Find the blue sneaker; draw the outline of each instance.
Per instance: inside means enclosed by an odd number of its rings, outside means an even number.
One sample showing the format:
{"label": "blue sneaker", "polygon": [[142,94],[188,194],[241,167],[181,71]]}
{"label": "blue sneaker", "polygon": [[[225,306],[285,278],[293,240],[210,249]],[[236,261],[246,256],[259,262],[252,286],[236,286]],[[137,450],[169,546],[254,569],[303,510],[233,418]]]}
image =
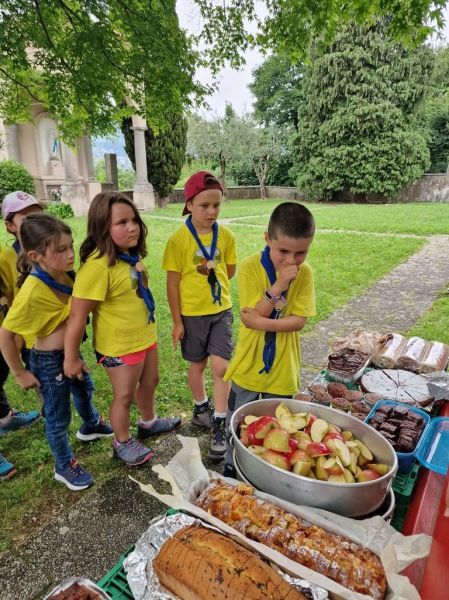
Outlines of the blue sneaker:
{"label": "blue sneaker", "polygon": [[103,417],[100,417],[98,423],[93,427],[83,423],[79,430],[76,433],[76,438],[81,441],[86,442],[92,441],[104,437],[109,437],[113,435],[113,431],[109,423],[105,421]]}
{"label": "blue sneaker", "polygon": [[70,490],[75,491],[83,490],[92,486],[94,482],[90,473],[73,457],[63,468],[55,466],[54,478],[58,481],[60,481],[66,485]]}
{"label": "blue sneaker", "polygon": [[38,411],[22,412],[14,411],[13,408],[13,413],[11,419],[7,425],[0,426],[0,436],[4,436],[12,431],[28,426],[32,424],[41,417]]}
{"label": "blue sneaker", "polygon": [[17,471],[13,464],[11,463],[0,453],[0,480],[7,480],[11,478],[15,475]]}
{"label": "blue sneaker", "polygon": [[146,439],[153,436],[160,435],[168,433],[177,429],[181,426],[182,422],[181,417],[171,417],[165,418],[157,417],[155,422],[152,426],[148,428],[143,425],[139,422],[137,426],[137,437],[141,439]]}

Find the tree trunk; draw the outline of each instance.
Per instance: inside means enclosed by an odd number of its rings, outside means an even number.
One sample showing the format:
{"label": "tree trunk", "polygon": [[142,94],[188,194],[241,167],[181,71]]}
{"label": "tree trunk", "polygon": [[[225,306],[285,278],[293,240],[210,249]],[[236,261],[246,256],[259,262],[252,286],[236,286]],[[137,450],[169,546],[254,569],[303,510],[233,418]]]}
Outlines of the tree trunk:
{"label": "tree trunk", "polygon": [[270,153],[266,153],[264,156],[259,159],[258,163],[255,161],[253,161],[254,170],[259,182],[260,188],[261,199],[267,199],[266,182],[265,184],[268,174],[270,158]]}
{"label": "tree trunk", "polygon": [[162,197],[155,193],[155,197],[157,206],[160,208],[165,208],[169,202],[169,200],[168,196],[166,196]]}
{"label": "tree trunk", "polygon": [[224,151],[220,151],[219,157],[221,174],[220,172],[220,178],[223,185],[223,197],[226,202],[228,198],[226,183],[225,176],[226,178],[226,158],[223,152]]}

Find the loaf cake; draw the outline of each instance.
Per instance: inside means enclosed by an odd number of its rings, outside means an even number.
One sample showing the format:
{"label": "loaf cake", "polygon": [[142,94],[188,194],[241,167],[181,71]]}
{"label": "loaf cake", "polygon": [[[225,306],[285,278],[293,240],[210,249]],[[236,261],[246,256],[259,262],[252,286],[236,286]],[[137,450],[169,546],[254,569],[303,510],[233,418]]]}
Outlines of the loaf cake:
{"label": "loaf cake", "polygon": [[164,587],[182,600],[265,600],[269,598],[273,600],[306,600],[305,596],[290,585],[270,566],[255,554],[224,535],[204,527],[192,525],[182,529],[164,543],[153,563],[154,570],[160,582]]}
{"label": "loaf cake", "polygon": [[351,590],[367,595],[377,600],[383,599],[387,588],[385,572],[378,556],[349,539],[330,533],[287,512],[275,505],[254,496],[252,487],[246,484],[241,484],[236,487],[227,484],[221,480],[213,480],[206,490],[200,495],[195,504],[219,519],[238,530],[247,537],[273,548],[289,558],[337,582]]}
{"label": "loaf cake", "polygon": [[84,586],[83,586],[75,582],[64,590],[50,597],[49,600],[100,600],[100,596],[94,591],[90,590]]}

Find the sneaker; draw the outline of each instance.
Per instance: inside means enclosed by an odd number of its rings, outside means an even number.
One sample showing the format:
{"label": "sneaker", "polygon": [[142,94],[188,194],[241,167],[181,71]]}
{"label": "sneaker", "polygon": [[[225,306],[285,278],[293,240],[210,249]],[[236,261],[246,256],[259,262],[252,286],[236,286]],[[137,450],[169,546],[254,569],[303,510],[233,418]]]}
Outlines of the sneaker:
{"label": "sneaker", "polygon": [[109,437],[113,435],[113,431],[109,423],[105,421],[106,420],[101,416],[99,420],[95,426],[90,426],[84,422],[76,433],[76,438],[81,441],[86,442],[92,441],[104,437]]}
{"label": "sneaker", "polygon": [[13,464],[11,463],[0,453],[0,480],[7,480],[13,477],[17,472],[17,471]]}
{"label": "sneaker", "polygon": [[193,415],[191,420],[192,424],[209,429],[213,427],[210,403],[208,402],[197,406],[199,405],[195,405]]}
{"label": "sneaker", "polygon": [[213,432],[211,441],[210,445],[209,456],[210,459],[216,461],[221,461],[224,457],[226,446],[225,442],[226,438],[226,418],[215,417],[213,420]]}
{"label": "sneaker", "polygon": [[235,467],[231,464],[229,463],[225,463],[223,471],[223,476],[225,477],[229,477],[235,479],[237,479],[237,475]]}
{"label": "sneaker", "polygon": [[10,421],[5,425],[0,425],[0,436],[4,436],[10,432],[30,425],[36,421],[40,416],[38,411],[23,412],[15,411],[13,408],[13,413]]}
{"label": "sneaker", "polygon": [[137,440],[131,437],[128,441],[120,444],[114,438],[113,445],[113,450],[114,456],[121,460],[130,466],[136,466],[144,463],[151,459],[154,455],[153,449],[144,446]]}
{"label": "sneaker", "polygon": [[181,426],[182,421],[181,417],[173,417],[165,418],[157,417],[156,421],[152,426],[148,428],[138,422],[137,429],[137,437],[142,439],[146,439],[152,436],[164,434],[171,432],[177,429]]}
{"label": "sneaker", "polygon": [[83,490],[92,486],[94,482],[90,473],[73,457],[64,467],[55,467],[54,478],[58,481],[60,481],[66,485],[70,490],[75,491]]}

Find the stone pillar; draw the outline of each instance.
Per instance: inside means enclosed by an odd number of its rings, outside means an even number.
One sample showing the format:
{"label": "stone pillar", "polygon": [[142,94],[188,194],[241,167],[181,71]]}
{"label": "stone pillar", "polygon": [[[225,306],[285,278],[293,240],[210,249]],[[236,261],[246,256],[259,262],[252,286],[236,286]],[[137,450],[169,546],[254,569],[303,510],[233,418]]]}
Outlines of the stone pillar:
{"label": "stone pillar", "polygon": [[21,158],[20,149],[18,139],[18,124],[12,124],[10,125],[5,125],[5,137],[7,153],[9,159],[21,163]]}
{"label": "stone pillar", "polygon": [[113,190],[118,190],[119,187],[118,182],[118,178],[117,159],[116,154],[110,153],[106,153],[104,156],[105,163],[106,179],[107,183],[111,183],[113,186]]}
{"label": "stone pillar", "polygon": [[153,187],[148,181],[148,177],[146,159],[145,136],[145,132],[147,128],[145,120],[135,115],[132,119],[134,136],[136,175],[136,182],[133,189],[133,198],[134,202],[139,209],[146,210],[154,210],[155,206],[155,200]]}
{"label": "stone pillar", "polygon": [[82,139],[82,145],[84,153],[86,167],[87,173],[87,179],[90,183],[95,181],[95,171],[91,140],[89,136],[84,135]]}
{"label": "stone pillar", "polygon": [[62,155],[65,173],[65,181],[61,186],[61,202],[70,204],[74,212],[75,216],[83,216],[87,214],[90,202],[85,186],[78,172],[76,159],[71,148],[62,142]]}

